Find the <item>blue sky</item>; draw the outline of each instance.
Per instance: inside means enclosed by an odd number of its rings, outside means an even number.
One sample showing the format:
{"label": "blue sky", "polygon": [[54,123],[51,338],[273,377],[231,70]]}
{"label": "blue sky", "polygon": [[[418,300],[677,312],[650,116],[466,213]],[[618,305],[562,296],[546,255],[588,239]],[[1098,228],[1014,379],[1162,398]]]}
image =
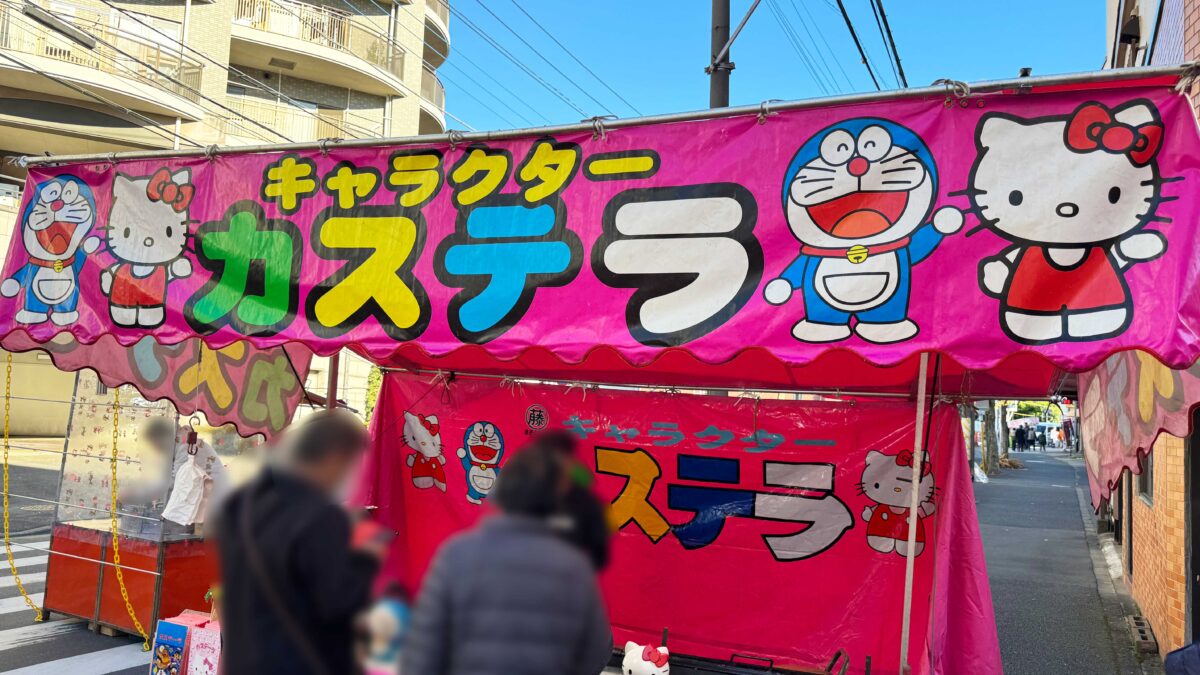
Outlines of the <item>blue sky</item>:
{"label": "blue sky", "polygon": [[[1036,75],[1099,69],[1104,61],[1105,13],[1103,4],[1094,0],[1056,0],[1040,3],[1011,3],[1000,0],[885,0],[884,4],[909,83],[916,87],[944,77],[969,81],[1015,76],[1022,66],[1032,67]],[[582,117],[613,112],[624,118],[636,112],[588,74],[508,0],[452,0],[451,56],[439,72],[446,86],[448,111],[462,120],[446,119],[450,128],[494,129],[579,121]],[[710,3],[706,0],[514,0],[643,115],[706,108],[709,84],[703,70],[709,55]],[[796,99],[825,95],[821,83],[832,93],[874,90],[833,0],[763,0],[733,48],[732,105],[750,104],[769,99]],[[885,90],[896,86],[868,0],[844,0]],[[565,102],[517,66],[468,26],[468,21],[499,44],[516,59],[575,104]],[[807,70],[773,11],[779,10],[813,60],[820,82]],[[751,3],[747,0],[732,0],[734,26]],[[501,24],[501,20],[562,71],[562,75]]]}

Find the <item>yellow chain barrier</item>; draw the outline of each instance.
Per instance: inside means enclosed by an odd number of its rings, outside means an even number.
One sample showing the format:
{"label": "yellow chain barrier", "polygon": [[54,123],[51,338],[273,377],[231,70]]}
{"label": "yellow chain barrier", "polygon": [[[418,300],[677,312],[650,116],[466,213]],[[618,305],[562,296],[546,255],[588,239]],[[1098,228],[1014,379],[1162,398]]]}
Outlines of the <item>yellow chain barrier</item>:
{"label": "yellow chain barrier", "polygon": [[12,366],[12,353],[6,353],[6,365],[3,426],[3,539],[8,562],[15,584],[25,602],[35,613],[35,622],[42,622],[44,617],[42,609],[34,602],[25,589],[18,572],[11,548],[10,535],[9,473],[10,431],[11,382]]}
{"label": "yellow chain barrier", "polygon": [[[118,448],[120,405],[120,387],[114,387],[113,408],[113,424],[111,458],[110,462],[111,470],[111,504],[110,513],[114,571],[126,610],[138,633],[143,639],[143,652],[149,652],[151,648],[148,634],[137,617],[135,610],[130,600],[120,564],[117,508],[118,498]],[[7,490],[4,498],[7,500]]]}

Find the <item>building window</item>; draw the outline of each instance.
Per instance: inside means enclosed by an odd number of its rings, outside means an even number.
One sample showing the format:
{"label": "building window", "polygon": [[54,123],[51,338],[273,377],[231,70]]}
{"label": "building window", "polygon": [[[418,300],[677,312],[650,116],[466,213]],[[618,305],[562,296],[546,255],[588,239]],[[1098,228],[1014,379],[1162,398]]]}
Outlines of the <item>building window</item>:
{"label": "building window", "polygon": [[1153,477],[1154,473],[1153,468],[1153,453],[1148,453],[1143,457],[1142,464],[1142,471],[1137,477],[1137,490],[1140,497],[1148,503],[1153,503]]}
{"label": "building window", "polygon": [[96,387],[96,395],[105,395],[108,393],[108,389],[106,385],[98,380]]}

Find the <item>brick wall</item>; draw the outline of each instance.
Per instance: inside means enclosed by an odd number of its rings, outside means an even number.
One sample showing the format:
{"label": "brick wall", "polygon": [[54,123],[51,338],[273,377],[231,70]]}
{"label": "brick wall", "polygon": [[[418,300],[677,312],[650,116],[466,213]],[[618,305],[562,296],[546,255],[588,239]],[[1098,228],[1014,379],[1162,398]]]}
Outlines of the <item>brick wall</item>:
{"label": "brick wall", "polygon": [[[1132,575],[1126,573],[1126,579],[1134,599],[1153,628],[1162,654],[1186,644],[1187,582],[1186,557],[1186,472],[1184,462],[1187,443],[1179,437],[1163,434],[1154,445],[1153,496],[1150,502],[1138,495],[1136,476],[1131,478],[1134,482],[1132,505],[1133,521],[1133,558]],[[1123,545],[1130,545],[1127,536]]]}

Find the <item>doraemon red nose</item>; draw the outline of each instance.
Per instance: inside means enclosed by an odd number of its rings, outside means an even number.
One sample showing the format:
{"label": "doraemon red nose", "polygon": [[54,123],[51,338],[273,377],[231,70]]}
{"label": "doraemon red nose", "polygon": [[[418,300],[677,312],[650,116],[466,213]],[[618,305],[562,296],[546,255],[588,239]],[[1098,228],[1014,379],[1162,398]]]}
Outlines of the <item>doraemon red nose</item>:
{"label": "doraemon red nose", "polygon": [[65,203],[62,199],[55,199],[50,203],[50,207],[52,211],[56,212],[62,209]]}
{"label": "doraemon red nose", "polygon": [[856,177],[860,177],[866,174],[869,170],[870,166],[870,162],[862,156],[857,156],[850,160],[847,166],[847,169],[850,174]]}
{"label": "doraemon red nose", "polygon": [[48,254],[57,256],[65,254],[70,245],[77,224],[59,221],[55,221],[45,228],[35,232],[38,243]]}
{"label": "doraemon red nose", "polygon": [[847,239],[865,238],[882,233],[895,224],[903,213],[909,198],[909,191],[861,191],[848,194],[807,208],[810,218],[823,231],[836,237]]}

